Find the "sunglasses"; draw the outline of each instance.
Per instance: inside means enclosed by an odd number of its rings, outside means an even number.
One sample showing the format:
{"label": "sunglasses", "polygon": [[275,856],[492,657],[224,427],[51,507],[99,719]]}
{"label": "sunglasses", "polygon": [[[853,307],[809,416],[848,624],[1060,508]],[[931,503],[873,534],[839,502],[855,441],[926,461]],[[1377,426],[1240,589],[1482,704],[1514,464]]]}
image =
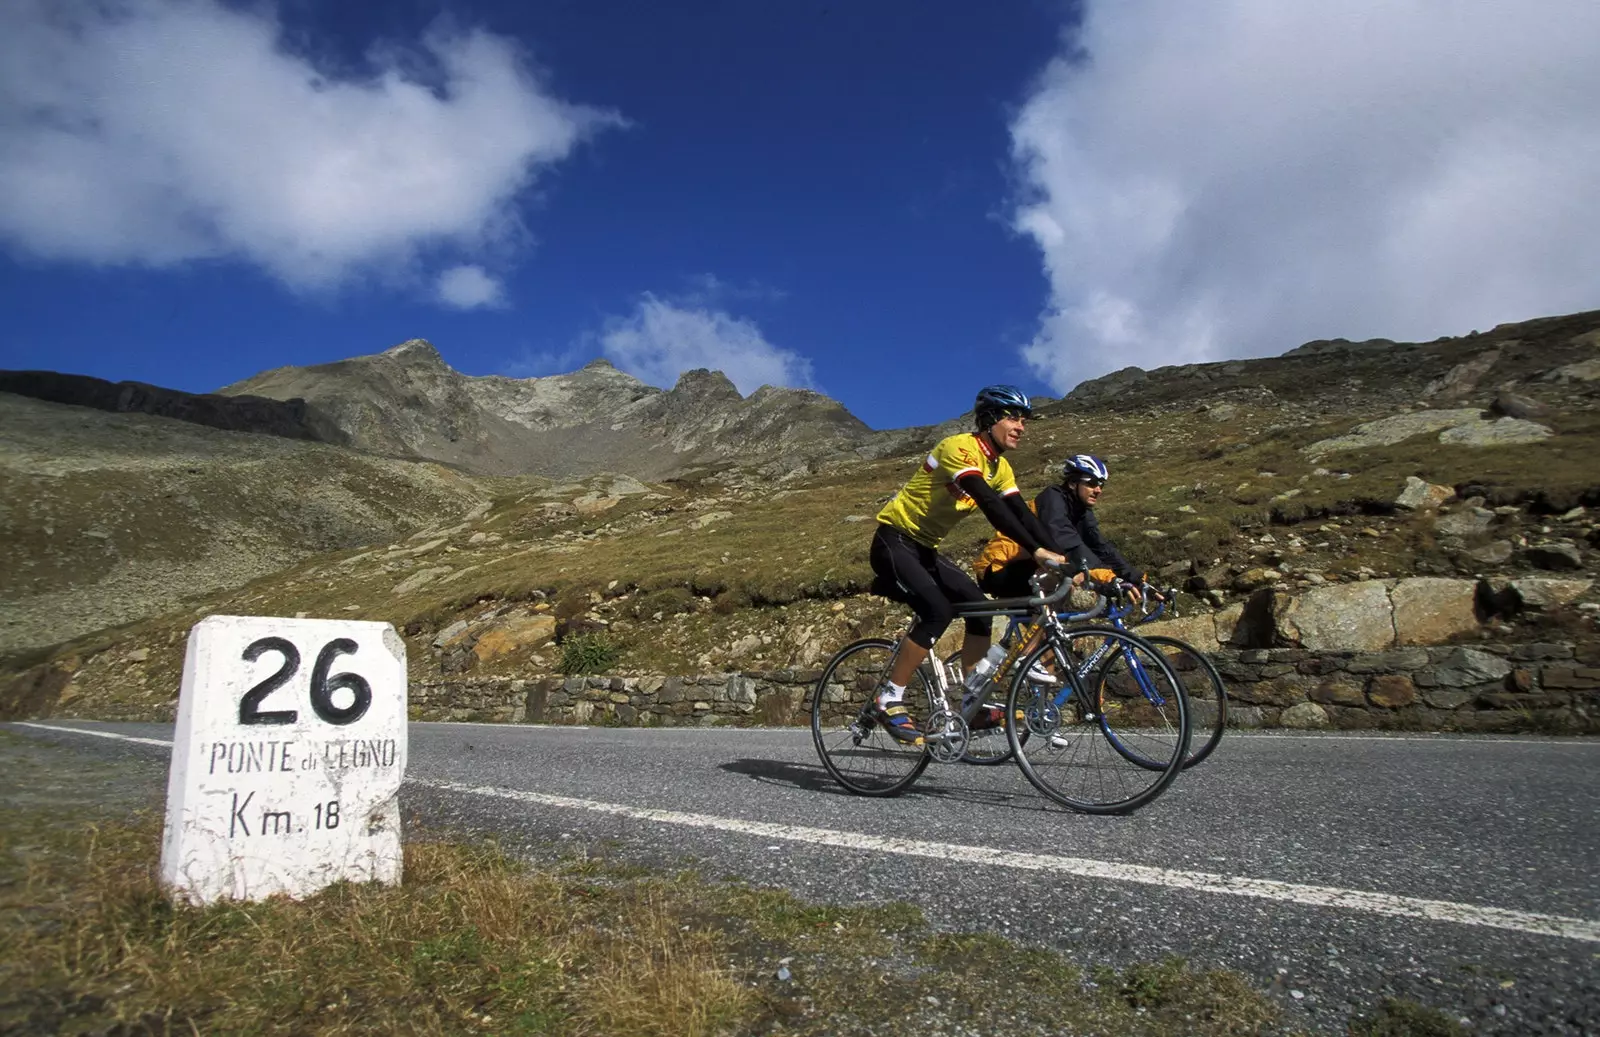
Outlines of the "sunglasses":
{"label": "sunglasses", "polygon": [[1092,488],[1103,488],[1107,480],[1096,478],[1088,478],[1079,480],[1082,484]]}

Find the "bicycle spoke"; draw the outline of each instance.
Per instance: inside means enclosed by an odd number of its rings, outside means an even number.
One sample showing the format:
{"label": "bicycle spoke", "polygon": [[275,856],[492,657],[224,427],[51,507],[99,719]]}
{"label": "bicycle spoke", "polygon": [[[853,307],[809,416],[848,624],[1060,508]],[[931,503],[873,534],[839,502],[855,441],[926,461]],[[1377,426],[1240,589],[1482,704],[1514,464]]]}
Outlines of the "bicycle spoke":
{"label": "bicycle spoke", "polygon": [[[1186,695],[1159,652],[1137,637],[1111,628],[1084,628],[1057,634],[1054,641],[1041,647],[1021,665],[1008,702],[1008,730],[1013,732],[1012,745],[1024,774],[1047,796],[1072,808],[1091,813],[1119,813],[1133,810],[1157,797],[1175,777],[1182,764],[1189,736]],[[1055,670],[1071,674],[1065,685],[1043,690],[1027,682],[1026,672],[1038,658],[1055,658]],[[1020,741],[1023,731],[1033,735],[1027,742]]]}
{"label": "bicycle spoke", "polygon": [[[883,729],[881,724],[871,718],[869,707],[895,656],[895,643],[880,639],[869,639],[846,646],[830,661],[812,694],[812,729],[816,748],[828,772],[847,789],[860,795],[879,796],[894,795],[909,786],[930,762],[925,747],[901,743]],[[932,712],[932,695],[920,668],[907,686],[904,702],[915,724],[921,729]]]}
{"label": "bicycle spoke", "polygon": [[1188,755],[1183,765],[1185,769],[1196,765],[1208,757],[1222,739],[1227,723],[1228,703],[1225,684],[1210,659],[1193,646],[1176,638],[1153,634],[1145,636],[1145,640],[1159,649],[1176,676],[1182,683],[1187,694],[1192,735]]}

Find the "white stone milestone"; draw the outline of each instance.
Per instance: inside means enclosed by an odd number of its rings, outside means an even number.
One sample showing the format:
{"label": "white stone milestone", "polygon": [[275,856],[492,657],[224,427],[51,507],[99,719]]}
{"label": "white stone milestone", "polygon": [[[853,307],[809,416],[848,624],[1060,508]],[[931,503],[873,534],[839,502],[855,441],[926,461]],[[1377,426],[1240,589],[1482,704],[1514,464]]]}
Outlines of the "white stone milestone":
{"label": "white stone milestone", "polygon": [[407,754],[407,674],[403,643],[389,623],[212,615],[194,626],[188,641],[170,771],[161,860],[161,881],[177,895],[202,904],[225,898],[255,900],[279,893],[300,898],[339,880],[398,882],[402,871],[399,795]]}

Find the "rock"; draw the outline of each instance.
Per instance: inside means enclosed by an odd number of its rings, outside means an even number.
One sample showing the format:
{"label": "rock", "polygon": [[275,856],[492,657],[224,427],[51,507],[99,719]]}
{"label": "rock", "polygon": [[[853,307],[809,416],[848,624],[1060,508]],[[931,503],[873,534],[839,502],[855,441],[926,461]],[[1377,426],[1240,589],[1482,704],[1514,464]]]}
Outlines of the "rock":
{"label": "rock", "polygon": [[649,487],[633,477],[624,474],[612,475],[609,490],[609,496],[618,497],[649,492]]}
{"label": "rock", "polygon": [[1416,699],[1416,688],[1411,678],[1403,675],[1391,674],[1375,675],[1368,684],[1367,695],[1371,703],[1382,708],[1398,708],[1411,704]]}
{"label": "rock", "polygon": [[1460,634],[1476,631],[1480,625],[1476,610],[1477,584],[1472,580],[1420,577],[1400,580],[1390,592],[1397,645],[1421,645],[1442,643]]}
{"label": "rock", "polygon": [[601,496],[594,493],[590,493],[573,500],[572,504],[580,517],[594,517],[614,507],[621,502],[621,498],[616,496]]}
{"label": "rock", "polygon": [[1236,405],[1229,403],[1221,403],[1210,407],[1206,414],[1212,422],[1222,423],[1234,420],[1238,415],[1238,409]]}
{"label": "rock", "polygon": [[1317,729],[1329,727],[1330,721],[1327,711],[1320,705],[1315,702],[1303,702],[1285,709],[1279,716],[1279,723],[1283,728],[1298,729]]}
{"label": "rock", "polygon": [[1504,540],[1497,540],[1485,545],[1470,549],[1465,553],[1473,560],[1490,565],[1499,565],[1509,560],[1513,552],[1511,542]]}
{"label": "rock", "polygon": [[1563,579],[1543,577],[1524,577],[1509,581],[1509,589],[1516,597],[1521,606],[1533,608],[1549,608],[1567,605],[1586,594],[1594,582],[1586,579]]}
{"label": "rock", "polygon": [[1490,405],[1490,411],[1497,415],[1521,419],[1530,419],[1543,416],[1548,412],[1546,407],[1526,397],[1504,390],[1498,390]]}
{"label": "rock", "polygon": [[1394,502],[1397,507],[1407,510],[1430,510],[1453,498],[1455,494],[1453,487],[1431,484],[1415,476],[1408,476],[1404,488]]}
{"label": "rock", "polygon": [[1495,516],[1492,511],[1482,508],[1470,508],[1439,516],[1435,524],[1436,531],[1441,535],[1465,538],[1486,533]]}
{"label": "rock", "polygon": [[759,635],[749,634],[735,641],[729,649],[729,655],[736,658],[745,656],[753,652],[760,647],[761,643]]}
{"label": "rock", "polygon": [[556,634],[557,620],[552,614],[510,616],[497,621],[481,632],[471,650],[480,664],[528,648],[538,647],[553,640]]}
{"label": "rock", "polygon": [[1549,570],[1578,570],[1583,568],[1582,556],[1576,547],[1570,544],[1557,542],[1545,542],[1528,547],[1525,552],[1528,562],[1538,568]]}
{"label": "rock", "polygon": [[1366,706],[1366,700],[1363,687],[1343,676],[1335,676],[1324,681],[1308,692],[1308,698],[1315,702],[1346,706]]}
{"label": "rock", "polygon": [[1232,589],[1239,592],[1247,593],[1275,583],[1282,579],[1283,574],[1276,569],[1257,567],[1245,571],[1234,578],[1231,584]]}
{"label": "rock", "polygon": [[1485,446],[1508,445],[1536,442],[1553,435],[1553,430],[1543,425],[1517,418],[1503,417],[1496,420],[1479,420],[1449,428],[1440,433],[1439,443],[1450,445]]}
{"label": "rock", "polygon": [[718,511],[708,512],[695,518],[689,522],[689,528],[702,529],[719,521],[733,517],[732,511]]}
{"label": "rock", "polygon": [[1303,452],[1313,457],[1332,452],[1392,445],[1416,435],[1435,432],[1480,420],[1480,411],[1476,409],[1449,409],[1445,410],[1423,410],[1395,416],[1361,424],[1345,435],[1319,441],[1303,448]]}
{"label": "rock", "polygon": [[1184,641],[1203,651],[1213,650],[1219,643],[1216,621],[1211,614],[1200,614],[1163,620],[1140,628],[1140,634],[1162,635]]}
{"label": "rock", "polygon": [[397,596],[402,596],[413,592],[442,576],[448,575],[455,570],[446,566],[435,566],[421,569],[415,572],[395,586],[392,593]]}
{"label": "rock", "polygon": [[1430,382],[1422,391],[1421,395],[1425,398],[1436,396],[1454,397],[1466,394],[1476,387],[1480,379],[1490,370],[1500,357],[1500,349],[1490,349],[1461,364],[1457,364],[1443,376]]}
{"label": "rock", "polygon": [[1588,382],[1600,380],[1600,358],[1587,360],[1557,368],[1546,373],[1542,379],[1549,381],[1564,382],[1579,381]]}
{"label": "rock", "polygon": [[128,653],[125,659],[126,662],[133,663],[143,663],[149,660],[149,650],[146,648],[138,648]]}
{"label": "rock", "polygon": [[1393,615],[1386,587],[1379,580],[1313,588],[1274,608],[1275,632],[1281,641],[1313,650],[1377,651],[1392,646],[1395,638]]}
{"label": "rock", "polygon": [[1432,666],[1418,674],[1418,683],[1425,681],[1430,685],[1458,688],[1502,680],[1512,669],[1511,665],[1497,656],[1476,649],[1459,648],[1447,650],[1434,649],[1438,654]]}
{"label": "rock", "polygon": [[431,643],[434,648],[443,648],[467,630],[469,624],[464,620],[457,620],[446,627],[438,633]]}

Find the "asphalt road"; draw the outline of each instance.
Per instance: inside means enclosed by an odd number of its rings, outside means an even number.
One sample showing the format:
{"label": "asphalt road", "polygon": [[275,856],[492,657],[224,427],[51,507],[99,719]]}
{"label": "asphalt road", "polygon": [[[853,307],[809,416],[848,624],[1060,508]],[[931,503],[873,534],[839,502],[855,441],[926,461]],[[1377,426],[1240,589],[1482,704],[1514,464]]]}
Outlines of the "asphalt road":
{"label": "asphalt road", "polygon": [[[1061,950],[1081,964],[1120,964],[1172,954],[1243,971],[1282,999],[1293,1020],[1320,1032],[1342,1033],[1349,1015],[1393,994],[1445,1010],[1482,1033],[1600,1035],[1600,740],[1251,734],[1228,737],[1210,762],[1185,773],[1162,798],[1128,818],[1071,814],[1041,798],[1013,767],[934,766],[902,797],[881,801],[846,795],[826,777],[805,730],[624,729],[412,724],[404,806],[413,824],[489,832],[535,856],[584,850],[618,860],[784,886],[809,899],[839,902],[903,899],[920,904],[933,924],[961,930],[985,929]],[[7,728],[75,751],[161,761],[171,726],[53,722],[51,726],[152,740],[136,742],[19,724]]]}

